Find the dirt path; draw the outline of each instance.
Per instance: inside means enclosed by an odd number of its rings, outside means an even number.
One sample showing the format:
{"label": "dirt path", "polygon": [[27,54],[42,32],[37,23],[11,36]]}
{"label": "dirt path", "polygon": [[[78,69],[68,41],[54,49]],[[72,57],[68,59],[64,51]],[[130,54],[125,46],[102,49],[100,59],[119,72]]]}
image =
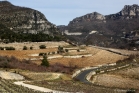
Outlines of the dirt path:
{"label": "dirt path", "polygon": [[17,85],[23,85],[21,86],[27,87],[31,89],[38,90],[36,91],[48,92],[52,92],[54,91],[46,88],[36,86],[23,83],[23,81],[18,81],[13,83]]}
{"label": "dirt path", "polygon": [[[22,83],[25,81],[16,81],[18,82],[14,82],[14,84],[19,85],[21,85],[30,89],[31,89],[43,92],[47,92],[52,93],[50,92],[55,93],[70,93],[72,92],[67,92],[57,91],[46,88],[33,85]],[[78,92],[76,93],[80,93],[82,92]]]}

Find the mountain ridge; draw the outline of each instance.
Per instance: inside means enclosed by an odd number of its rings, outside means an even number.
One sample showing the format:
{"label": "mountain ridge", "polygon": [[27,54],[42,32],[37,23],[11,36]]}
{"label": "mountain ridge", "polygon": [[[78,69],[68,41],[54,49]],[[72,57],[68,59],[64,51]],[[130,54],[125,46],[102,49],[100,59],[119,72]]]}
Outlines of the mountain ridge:
{"label": "mountain ridge", "polygon": [[[136,34],[132,35],[131,32],[137,33],[136,29],[139,28],[138,23],[139,25],[139,6],[136,4],[132,4],[134,5],[125,5],[123,9],[120,11],[114,14],[107,15],[103,15],[99,13],[95,12],[91,13],[89,13],[85,15],[78,17],[74,18],[72,21],[71,20],[67,26],[62,26],[58,28],[62,30],[61,31],[67,30],[70,34],[70,32],[80,32],[83,34],[79,36],[66,36],[70,39],[76,43],[81,44],[87,44],[102,46],[107,47],[111,47],[118,48],[122,46],[126,47],[127,46],[132,42],[132,40],[132,38],[130,39],[131,41],[125,41],[126,38],[125,37],[126,35],[132,37],[134,38]],[[88,34],[92,31],[97,31],[97,33],[92,34]],[[120,38],[124,38],[123,40]]]}
{"label": "mountain ridge", "polygon": [[30,8],[24,7],[16,6],[12,4],[8,1],[0,1],[0,23],[6,26],[13,31],[18,33],[19,32],[26,33],[30,33],[35,34],[41,32],[46,34],[50,34],[52,30],[56,30],[56,26],[47,20],[45,16],[41,12]]}

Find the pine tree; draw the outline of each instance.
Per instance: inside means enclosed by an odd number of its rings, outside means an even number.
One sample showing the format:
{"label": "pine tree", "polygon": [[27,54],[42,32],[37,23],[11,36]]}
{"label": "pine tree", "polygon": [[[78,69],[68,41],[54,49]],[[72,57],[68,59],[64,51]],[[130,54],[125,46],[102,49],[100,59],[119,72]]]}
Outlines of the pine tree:
{"label": "pine tree", "polygon": [[44,66],[49,67],[49,63],[47,59],[47,56],[45,55],[44,54],[43,59],[41,65]]}

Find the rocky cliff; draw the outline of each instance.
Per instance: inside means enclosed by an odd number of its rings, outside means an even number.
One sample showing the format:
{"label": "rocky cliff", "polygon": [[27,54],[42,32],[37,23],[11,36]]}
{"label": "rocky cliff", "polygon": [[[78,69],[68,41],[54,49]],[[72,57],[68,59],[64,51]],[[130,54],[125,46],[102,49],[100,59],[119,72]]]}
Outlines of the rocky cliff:
{"label": "rocky cliff", "polygon": [[106,16],[107,19],[124,19],[122,20],[126,19],[127,20],[139,17],[139,6],[136,4],[132,5],[125,5],[123,9],[119,12],[118,13]]}
{"label": "rocky cliff", "polygon": [[24,33],[32,33],[32,34],[41,32],[44,33],[48,34],[52,31],[56,29],[55,25],[54,25],[48,21],[42,13],[36,10],[29,8],[16,6],[7,1],[0,1],[0,24],[3,24],[4,25],[13,31],[19,33],[17,32]]}
{"label": "rocky cliff", "polygon": [[78,31],[82,32],[86,31],[90,32],[89,31],[95,30],[103,32],[107,34],[120,34],[125,31],[125,32],[130,31],[138,27],[139,19],[138,21],[139,17],[139,6],[135,4],[133,5],[125,5],[123,9],[119,12],[114,14],[107,15],[103,15],[99,13],[95,12],[79,17],[76,18],[71,21],[70,22],[67,27],[68,27],[69,32],[70,31]]}
{"label": "rocky cliff", "polygon": [[[95,12],[89,14],[83,15],[85,16],[78,17],[69,22],[68,26],[62,27],[62,30],[69,30],[69,32],[80,32],[84,33],[80,36],[68,36],[68,38],[77,43],[78,41],[78,44],[81,43],[95,45],[107,47],[115,47],[115,48],[123,46],[125,47],[129,45],[133,45],[135,44],[131,44],[132,40],[136,36],[131,33],[138,33],[139,31],[139,30],[135,32],[136,29],[139,28],[139,6],[135,4],[133,5],[125,5],[123,9],[120,11],[114,14],[107,15],[103,15],[99,13]],[[89,33],[92,31],[98,32],[97,33],[91,34]],[[127,39],[131,41],[126,41],[125,38],[126,40],[125,36],[129,38]],[[139,39],[137,36],[136,40]],[[125,39],[120,39],[123,38]],[[131,37],[133,38],[130,38]]]}

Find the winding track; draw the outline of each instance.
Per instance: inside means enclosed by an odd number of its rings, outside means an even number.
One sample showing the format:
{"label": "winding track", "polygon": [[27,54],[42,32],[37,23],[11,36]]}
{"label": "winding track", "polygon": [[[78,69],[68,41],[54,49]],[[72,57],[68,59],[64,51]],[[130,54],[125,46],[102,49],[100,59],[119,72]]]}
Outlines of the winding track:
{"label": "winding track", "polygon": [[96,68],[92,68],[94,69],[90,69],[82,71],[82,72],[75,77],[76,79],[84,83],[91,84],[91,82],[89,82],[86,78],[86,77],[90,72],[95,71],[98,69]]}

